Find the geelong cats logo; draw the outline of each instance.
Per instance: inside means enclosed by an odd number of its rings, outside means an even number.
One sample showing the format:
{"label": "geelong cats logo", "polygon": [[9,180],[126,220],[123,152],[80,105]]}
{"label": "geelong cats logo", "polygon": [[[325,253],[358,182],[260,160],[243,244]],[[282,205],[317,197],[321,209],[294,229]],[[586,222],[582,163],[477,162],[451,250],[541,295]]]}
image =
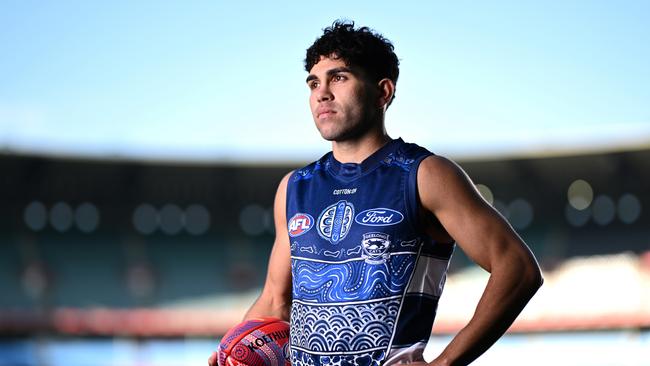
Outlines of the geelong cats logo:
{"label": "geelong cats logo", "polygon": [[334,244],[336,244],[345,238],[349,232],[354,218],[354,207],[351,203],[344,200],[341,200],[334,204],[327,207],[320,215],[318,219],[318,231],[320,236]]}
{"label": "geelong cats logo", "polygon": [[381,232],[371,232],[363,234],[362,245],[363,252],[362,257],[365,258],[365,262],[369,264],[380,264],[385,262],[389,256],[388,250],[391,243],[389,239],[389,235]]}

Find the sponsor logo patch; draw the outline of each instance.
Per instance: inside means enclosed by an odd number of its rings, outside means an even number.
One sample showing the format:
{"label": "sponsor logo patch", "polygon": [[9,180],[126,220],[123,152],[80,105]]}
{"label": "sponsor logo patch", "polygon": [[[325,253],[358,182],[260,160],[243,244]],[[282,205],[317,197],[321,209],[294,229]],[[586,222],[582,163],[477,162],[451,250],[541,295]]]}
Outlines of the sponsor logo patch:
{"label": "sponsor logo patch", "polygon": [[354,194],[357,192],[357,188],[353,188],[349,189],[337,189],[333,190],[333,195],[347,195]]}
{"label": "sponsor logo patch", "polygon": [[349,201],[341,200],[336,203],[329,206],[324,210],[323,210],[318,219],[318,231],[320,236],[334,244],[338,243],[346,237],[350,230],[354,216],[354,206]]}
{"label": "sponsor logo patch", "polygon": [[306,233],[313,227],[314,221],[313,217],[311,215],[303,213],[297,213],[289,220],[288,227],[288,232],[290,237],[296,237]]}
{"label": "sponsor logo patch", "polygon": [[370,232],[363,234],[362,245],[362,251],[363,249],[362,257],[365,258],[365,262],[369,264],[383,264],[389,257],[388,249],[389,249],[391,243],[388,234],[377,232]]}
{"label": "sponsor logo patch", "polygon": [[374,208],[372,209],[365,210],[356,215],[355,222],[362,225],[369,226],[385,226],[394,225],[401,222],[404,218],[403,214],[398,211],[386,208]]}

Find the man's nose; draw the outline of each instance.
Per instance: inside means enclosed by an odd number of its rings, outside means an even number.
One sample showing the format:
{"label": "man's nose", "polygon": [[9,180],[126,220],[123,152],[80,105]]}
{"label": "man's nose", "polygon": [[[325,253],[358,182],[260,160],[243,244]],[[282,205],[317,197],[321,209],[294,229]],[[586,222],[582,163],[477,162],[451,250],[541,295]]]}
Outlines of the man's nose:
{"label": "man's nose", "polygon": [[333,100],[334,97],[327,83],[322,83],[319,87],[317,91],[317,100],[318,102],[329,101]]}

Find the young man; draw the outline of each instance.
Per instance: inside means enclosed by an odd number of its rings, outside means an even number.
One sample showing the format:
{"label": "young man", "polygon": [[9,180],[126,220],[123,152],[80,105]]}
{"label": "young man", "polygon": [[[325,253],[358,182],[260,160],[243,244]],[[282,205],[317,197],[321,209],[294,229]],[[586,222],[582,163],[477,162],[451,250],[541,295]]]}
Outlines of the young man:
{"label": "young man", "polygon": [[354,24],[336,22],[307,50],[306,67],[311,109],[316,126],[323,138],[332,142],[332,151],[313,163],[284,177],[277,191],[274,210],[276,230],[276,240],[271,254],[266,282],[259,298],[246,314],[246,318],[273,316],[291,321],[291,359],[293,365],[425,365],[422,354],[429,336],[445,280],[449,260],[456,244],[474,261],[490,273],[490,278],[471,320],[430,365],[466,365],[483,353],[504,333],[542,283],[540,269],[528,248],[503,218],[482,199],[465,173],[457,165],[418,146],[388,137],[384,125],[385,112],[394,98],[398,72],[398,60],[389,41],[365,27],[355,29]]}

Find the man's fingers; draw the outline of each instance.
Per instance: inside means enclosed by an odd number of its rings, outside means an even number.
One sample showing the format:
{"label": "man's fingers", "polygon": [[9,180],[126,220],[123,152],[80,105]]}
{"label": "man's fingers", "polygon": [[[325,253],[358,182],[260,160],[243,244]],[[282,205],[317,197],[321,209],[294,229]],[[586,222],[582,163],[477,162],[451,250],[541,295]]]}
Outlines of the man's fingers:
{"label": "man's fingers", "polygon": [[213,352],[209,358],[208,361],[208,365],[211,366],[216,366],[217,364],[217,353],[215,352]]}

